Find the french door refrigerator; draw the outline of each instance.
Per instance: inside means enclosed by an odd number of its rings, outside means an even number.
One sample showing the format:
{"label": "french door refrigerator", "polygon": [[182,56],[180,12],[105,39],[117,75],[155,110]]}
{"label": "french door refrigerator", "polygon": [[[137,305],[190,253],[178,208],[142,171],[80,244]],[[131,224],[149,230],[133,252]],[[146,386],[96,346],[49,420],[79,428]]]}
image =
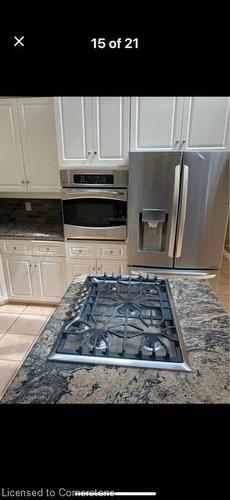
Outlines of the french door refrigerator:
{"label": "french door refrigerator", "polygon": [[130,275],[145,271],[172,274],[196,275],[200,276],[215,275],[220,265],[224,242],[229,206],[229,153],[225,151],[179,152],[158,152],[130,153],[128,199],[128,266]]}

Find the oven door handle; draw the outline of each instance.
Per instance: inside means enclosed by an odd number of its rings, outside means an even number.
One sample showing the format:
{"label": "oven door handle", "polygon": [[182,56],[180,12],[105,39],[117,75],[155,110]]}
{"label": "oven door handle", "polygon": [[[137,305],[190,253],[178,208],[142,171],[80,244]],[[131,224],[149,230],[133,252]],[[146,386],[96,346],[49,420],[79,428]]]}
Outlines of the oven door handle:
{"label": "oven door handle", "polygon": [[91,192],[98,193],[103,193],[101,194],[105,193],[110,194],[110,193],[115,194],[122,194],[123,196],[124,192],[122,191],[116,191],[108,190],[102,189],[104,190],[98,189],[84,189],[83,191],[87,193]]}
{"label": "oven door handle", "polygon": [[102,198],[111,199],[115,199],[125,201],[127,198],[127,192],[126,190],[116,191],[92,189],[88,189],[84,190],[80,190],[73,192],[63,191],[62,194],[62,199],[65,200],[77,199],[86,198],[91,198],[104,199]]}
{"label": "oven door handle", "polygon": [[[95,230],[105,230],[122,229],[126,227],[126,224],[122,225],[110,226],[106,227],[102,226],[94,227],[96,226],[80,226],[66,223],[63,225],[68,226],[70,226],[74,228],[80,229]],[[84,240],[84,237],[83,238]]]}

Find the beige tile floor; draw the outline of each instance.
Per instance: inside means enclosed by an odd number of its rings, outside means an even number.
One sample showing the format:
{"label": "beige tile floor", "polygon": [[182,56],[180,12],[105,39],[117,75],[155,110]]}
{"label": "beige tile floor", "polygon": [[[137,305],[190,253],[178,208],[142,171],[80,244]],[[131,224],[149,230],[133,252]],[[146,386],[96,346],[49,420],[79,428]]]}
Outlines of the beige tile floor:
{"label": "beige tile floor", "polygon": [[223,255],[221,267],[220,271],[215,279],[210,279],[210,283],[219,299],[224,308],[229,315],[230,313],[230,302],[229,285],[230,262],[229,258],[224,255]]}
{"label": "beige tile floor", "polygon": [[44,327],[49,318],[54,311],[54,307],[44,305],[30,305],[26,304],[22,305],[16,304],[6,304],[0,306],[0,401],[15,376],[21,365],[29,353],[34,343]]}

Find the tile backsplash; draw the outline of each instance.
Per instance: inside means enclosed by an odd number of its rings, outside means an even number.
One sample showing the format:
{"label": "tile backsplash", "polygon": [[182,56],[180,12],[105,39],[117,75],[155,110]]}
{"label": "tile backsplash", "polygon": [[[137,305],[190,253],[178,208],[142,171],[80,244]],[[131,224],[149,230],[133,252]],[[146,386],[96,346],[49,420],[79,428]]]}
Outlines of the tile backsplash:
{"label": "tile backsplash", "polygon": [[0,225],[11,224],[30,226],[35,224],[40,226],[44,226],[52,224],[62,227],[62,213],[61,200],[57,199],[25,199],[3,198],[0,201]]}

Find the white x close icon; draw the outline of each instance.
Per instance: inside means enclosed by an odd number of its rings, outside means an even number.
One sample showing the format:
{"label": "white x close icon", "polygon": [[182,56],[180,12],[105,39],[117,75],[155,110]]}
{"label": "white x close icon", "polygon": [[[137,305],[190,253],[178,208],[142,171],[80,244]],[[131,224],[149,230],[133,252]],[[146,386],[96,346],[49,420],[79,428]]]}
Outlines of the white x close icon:
{"label": "white x close icon", "polygon": [[24,47],[24,43],[22,43],[22,41],[24,38],[24,36],[23,36],[20,38],[19,38],[16,36],[14,36],[15,41],[16,39],[16,44],[15,42],[14,47],[18,45],[19,44]]}

